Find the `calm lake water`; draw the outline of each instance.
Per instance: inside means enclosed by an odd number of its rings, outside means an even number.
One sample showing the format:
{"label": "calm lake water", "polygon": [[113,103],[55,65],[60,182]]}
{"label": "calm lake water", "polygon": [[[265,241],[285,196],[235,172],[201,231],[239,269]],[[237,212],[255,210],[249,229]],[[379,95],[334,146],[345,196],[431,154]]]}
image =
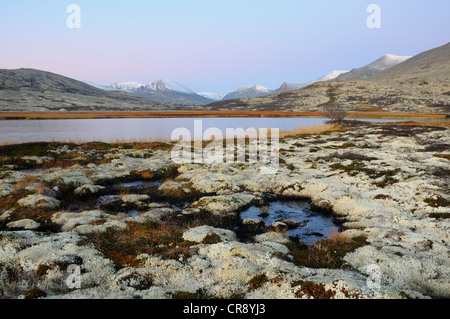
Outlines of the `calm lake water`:
{"label": "calm lake water", "polygon": [[[291,130],[303,126],[321,125],[328,120],[324,118],[194,118],[166,118],[162,119],[150,118],[140,118],[138,119],[101,119],[47,120],[8,120],[0,121],[0,144],[7,142],[24,143],[28,142],[61,141],[80,141],[85,142],[94,141],[113,142],[117,140],[136,140],[162,138],[169,139],[174,129],[179,128],[188,128],[194,134],[194,120],[202,120],[203,133],[207,128],[218,128],[225,134],[227,128],[278,128],[282,130]],[[395,121],[382,119],[363,119],[367,121]]]}
{"label": "calm lake water", "polygon": [[0,143],[9,142],[19,143],[45,141],[66,141],[70,140],[87,142],[94,141],[112,142],[117,139],[136,140],[161,138],[170,139],[175,128],[188,128],[194,134],[194,120],[202,120],[203,131],[209,128],[218,128],[225,133],[227,128],[279,128],[285,130],[293,129],[302,125],[306,126],[323,124],[326,120],[318,118],[195,118],[166,118],[162,119],[150,118],[141,118],[137,119],[86,119],[64,120],[14,120],[0,121]]}

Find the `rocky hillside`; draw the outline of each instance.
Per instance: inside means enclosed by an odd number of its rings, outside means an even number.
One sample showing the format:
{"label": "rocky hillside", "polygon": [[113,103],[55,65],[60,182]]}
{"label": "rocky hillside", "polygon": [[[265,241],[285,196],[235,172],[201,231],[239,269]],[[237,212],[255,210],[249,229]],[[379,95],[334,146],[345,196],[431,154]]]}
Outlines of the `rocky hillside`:
{"label": "rocky hillside", "polygon": [[450,112],[450,43],[443,46],[420,54],[403,62],[376,74],[366,79],[355,79],[347,81],[331,81],[313,84],[300,90],[259,98],[252,98],[212,103],[208,106],[210,109],[257,110],[315,111],[321,111],[326,104],[336,103],[349,110],[360,111],[428,112]]}
{"label": "rocky hillside", "polygon": [[169,105],[153,102],[126,92],[110,91],[106,91],[76,80],[59,75],[43,71],[31,69],[19,69],[15,70],[0,70],[0,111],[57,111],[61,110],[74,111],[114,111],[147,110],[168,109]]}
{"label": "rocky hillside", "polygon": [[450,84],[450,43],[438,48],[424,52],[404,62],[377,74],[370,79],[377,82],[392,83],[406,86],[423,87],[429,87],[431,81],[432,82],[439,86]]}
{"label": "rocky hillside", "polygon": [[341,75],[337,76],[336,80],[343,81],[353,80],[358,79],[367,79],[381,72],[401,63],[411,58],[411,56],[399,56],[388,54],[364,67],[355,69],[351,71]]}

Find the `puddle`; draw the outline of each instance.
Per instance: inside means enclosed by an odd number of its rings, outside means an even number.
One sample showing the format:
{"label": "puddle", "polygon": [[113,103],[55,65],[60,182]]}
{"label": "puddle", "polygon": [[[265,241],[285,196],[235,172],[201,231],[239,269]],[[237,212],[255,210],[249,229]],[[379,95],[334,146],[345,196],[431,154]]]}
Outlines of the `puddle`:
{"label": "puddle", "polygon": [[172,204],[171,207],[172,209],[178,212],[179,212],[190,206],[193,203],[187,202],[178,202],[180,203]]}
{"label": "puddle", "polygon": [[97,201],[97,205],[96,208],[98,208],[105,205],[108,205],[114,202],[119,200],[120,198],[120,196],[118,195],[105,195],[100,197],[99,197]]}
{"label": "puddle", "polygon": [[139,215],[140,214],[138,210],[131,210],[127,212],[130,217],[135,217]]}
{"label": "puddle", "polygon": [[[264,208],[254,206],[241,213],[241,219],[260,219],[268,226],[281,219],[290,219],[300,223],[300,227],[286,231],[286,235],[292,237],[296,237],[308,244],[312,244],[317,241],[327,238],[333,233],[338,232],[340,227],[333,222],[333,217],[312,211],[310,204],[306,201],[276,201],[267,204]],[[264,213],[268,213],[267,217],[258,216]]]}
{"label": "puddle", "polygon": [[118,183],[114,185],[114,188],[134,190],[142,190],[161,186],[162,183],[159,181],[131,181],[133,182],[128,182]]}

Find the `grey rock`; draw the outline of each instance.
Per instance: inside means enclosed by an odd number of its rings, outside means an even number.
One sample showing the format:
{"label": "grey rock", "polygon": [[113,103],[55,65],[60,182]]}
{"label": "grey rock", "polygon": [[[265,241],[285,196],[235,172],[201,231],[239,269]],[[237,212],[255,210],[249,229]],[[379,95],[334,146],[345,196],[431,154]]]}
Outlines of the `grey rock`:
{"label": "grey rock", "polygon": [[290,219],[284,219],[286,218],[282,219],[281,219],[276,222],[280,222],[288,226],[289,229],[294,229],[299,227],[300,225],[300,223]]}
{"label": "grey rock", "polygon": [[30,219],[24,219],[17,221],[8,223],[7,226],[8,227],[14,229],[34,230],[40,227],[40,224]]}
{"label": "grey rock", "polygon": [[52,209],[59,209],[61,205],[61,202],[55,198],[42,195],[28,195],[28,196],[22,199],[21,199],[17,202],[20,206],[25,207],[37,208]]}

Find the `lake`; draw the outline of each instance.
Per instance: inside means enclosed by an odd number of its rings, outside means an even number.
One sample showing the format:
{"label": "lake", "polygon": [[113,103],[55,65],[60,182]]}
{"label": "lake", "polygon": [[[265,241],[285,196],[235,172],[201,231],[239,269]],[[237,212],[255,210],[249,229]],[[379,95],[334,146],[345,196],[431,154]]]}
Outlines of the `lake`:
{"label": "lake", "polygon": [[[291,130],[303,126],[322,125],[329,119],[321,118],[144,118],[118,119],[74,119],[52,120],[6,120],[0,121],[0,144],[9,143],[43,142],[50,141],[64,141],[87,142],[94,141],[113,142],[117,140],[132,140],[170,139],[173,130],[177,128],[186,128],[194,132],[194,120],[202,120],[203,131],[209,128],[217,128],[224,132],[229,128],[278,128],[282,130]],[[363,119],[367,121],[397,121],[400,119]]]}

